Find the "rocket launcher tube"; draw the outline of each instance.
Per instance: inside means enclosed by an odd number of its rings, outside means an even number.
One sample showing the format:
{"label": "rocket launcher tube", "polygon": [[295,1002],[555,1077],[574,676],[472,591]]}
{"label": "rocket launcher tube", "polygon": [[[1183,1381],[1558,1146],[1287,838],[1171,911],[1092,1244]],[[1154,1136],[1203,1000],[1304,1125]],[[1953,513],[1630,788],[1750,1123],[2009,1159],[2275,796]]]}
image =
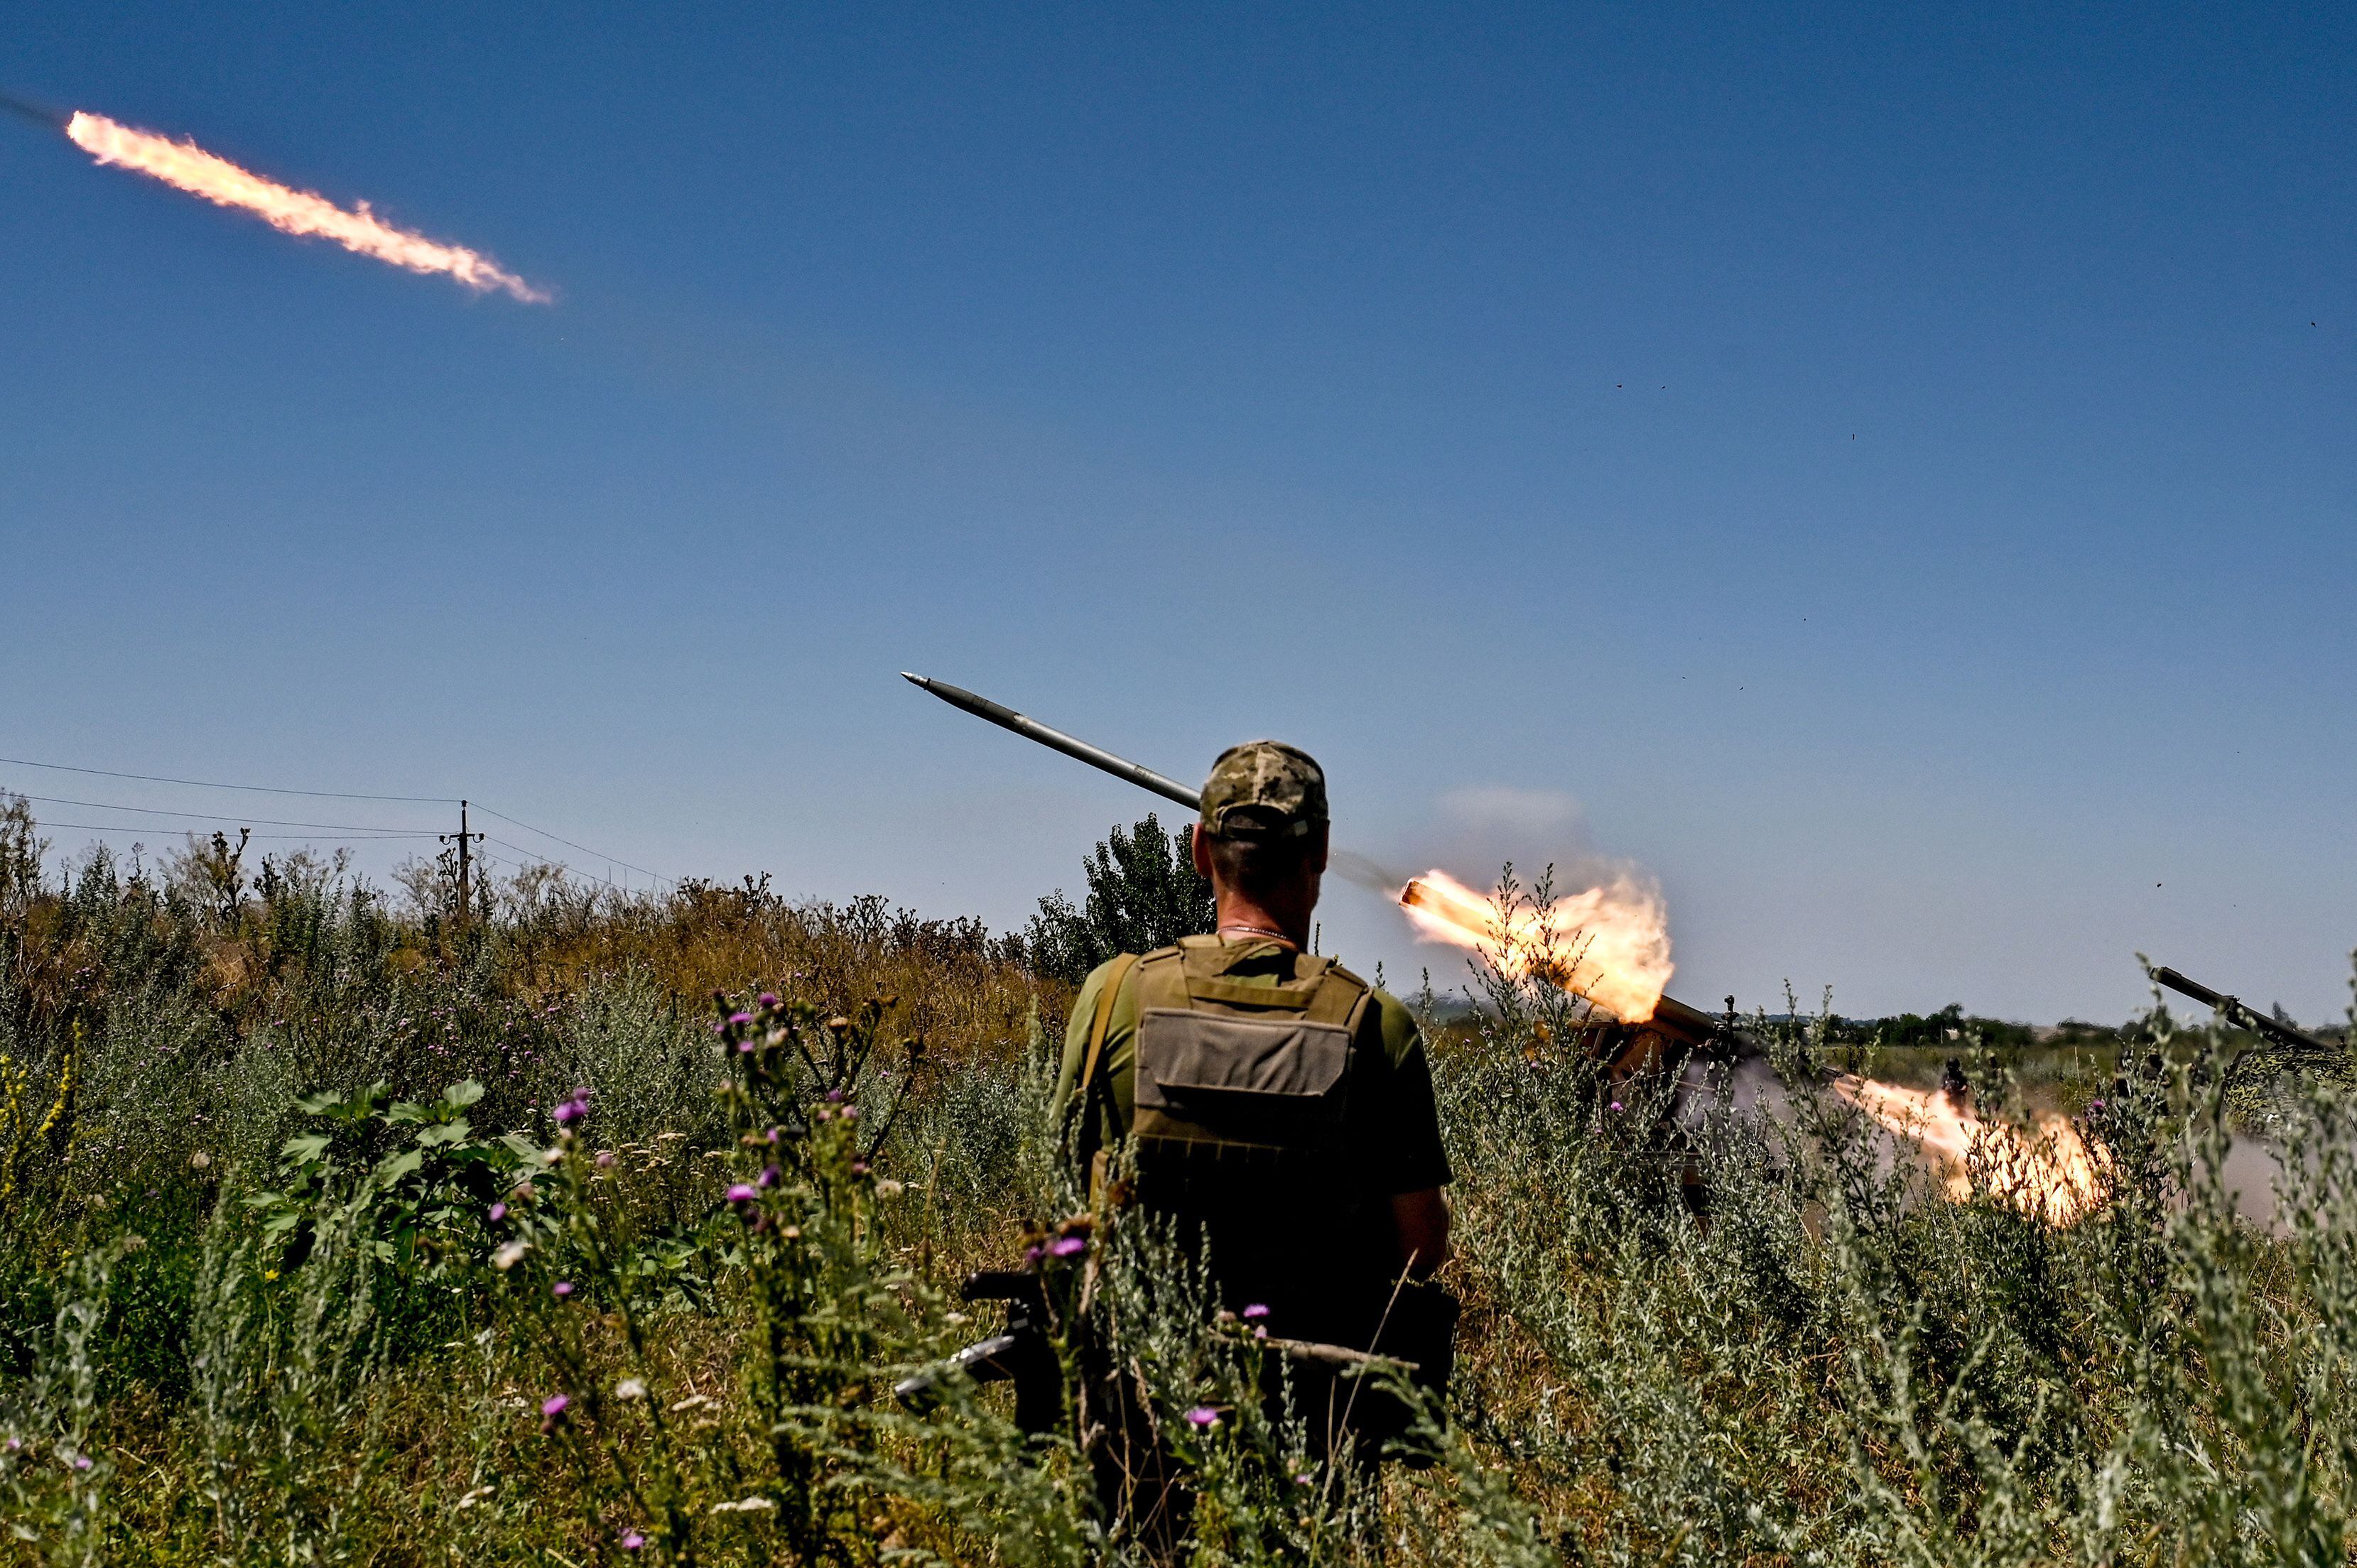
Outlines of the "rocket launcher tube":
{"label": "rocket launcher tube", "polygon": [[904,671],[903,678],[951,704],[1195,811],[1200,810],[1200,793],[1151,770],[1049,727],[1028,716],[955,685]]}
{"label": "rocket launcher tube", "polygon": [[2164,965],[2150,970],[2151,980],[2210,1007],[2222,1019],[2298,1052],[2328,1058],[2340,1054],[2337,1047],[2257,1012],[2235,997],[2217,992]]}

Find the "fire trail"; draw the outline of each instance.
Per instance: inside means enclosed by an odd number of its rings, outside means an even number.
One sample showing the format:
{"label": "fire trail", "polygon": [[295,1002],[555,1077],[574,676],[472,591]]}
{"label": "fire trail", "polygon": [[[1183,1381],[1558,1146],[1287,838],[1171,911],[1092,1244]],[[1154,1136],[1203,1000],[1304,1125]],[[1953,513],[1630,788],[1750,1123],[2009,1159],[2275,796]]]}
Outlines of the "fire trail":
{"label": "fire trail", "polygon": [[189,140],[176,141],[80,110],[63,116],[11,95],[0,94],[0,107],[60,131],[101,165],[128,168],[214,204],[250,213],[285,233],[328,240],[350,251],[419,274],[447,275],[478,294],[498,291],[527,303],[547,303],[552,297],[479,252],[439,242],[382,221],[363,200],[346,209],[326,198],[274,182],[205,150]]}

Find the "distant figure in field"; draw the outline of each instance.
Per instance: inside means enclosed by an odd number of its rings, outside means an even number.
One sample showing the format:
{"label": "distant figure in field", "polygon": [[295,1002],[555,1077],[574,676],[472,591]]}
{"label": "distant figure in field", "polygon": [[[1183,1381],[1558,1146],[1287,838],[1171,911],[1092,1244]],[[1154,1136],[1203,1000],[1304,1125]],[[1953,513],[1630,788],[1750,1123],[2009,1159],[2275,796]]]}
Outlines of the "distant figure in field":
{"label": "distant figure in field", "polygon": [[[1304,752],[1271,740],[1233,746],[1215,762],[1192,832],[1192,861],[1214,886],[1217,933],[1103,963],[1086,979],[1071,1016],[1057,1092],[1073,1153],[1101,1187],[1110,1146],[1131,1139],[1136,1206],[1173,1219],[1188,1244],[1206,1243],[1222,1303],[1278,1338],[1370,1350],[1444,1363],[1454,1305],[1421,1281],[1450,1257],[1449,1165],[1442,1144],[1426,1052],[1414,1017],[1398,1000],[1308,949],[1329,851],[1329,806],[1323,770]],[[1131,1412],[1129,1453],[1098,1458],[1101,1485],[1114,1472],[1114,1506],[1146,1541],[1183,1530],[1187,1499],[1141,1448]],[[1293,1369],[1297,1392],[1322,1452],[1341,1453],[1380,1399],[1308,1362]]]}

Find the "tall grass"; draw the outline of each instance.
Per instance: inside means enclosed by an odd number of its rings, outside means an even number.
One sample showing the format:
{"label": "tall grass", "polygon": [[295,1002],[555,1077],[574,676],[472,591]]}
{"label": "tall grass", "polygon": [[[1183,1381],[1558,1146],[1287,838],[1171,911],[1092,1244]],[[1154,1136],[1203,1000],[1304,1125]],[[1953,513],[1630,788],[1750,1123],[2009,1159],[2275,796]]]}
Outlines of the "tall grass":
{"label": "tall grass", "polygon": [[[1200,1563],[2345,1563],[2357,1428],[2357,1112],[2330,1081],[2282,1080],[2269,1103],[2288,1157],[2274,1227],[2242,1219],[2231,1191],[2220,1045],[2152,1015],[2133,1047],[2071,1093],[2080,1133],[2103,1153],[2104,1201],[2062,1230],[2021,1212],[1994,1168],[1952,1203],[1816,1078],[1812,1062],[1852,1047],[1829,1020],[1760,1021],[1790,1111],[1770,1120],[1727,1103],[1666,1158],[1651,1087],[1606,1083],[1560,1044],[1578,1032],[1577,1004],[1491,972],[1483,1007],[1434,1033],[1436,1079],[1457,1171],[1465,1331],[1451,1399],[1418,1413],[1429,1467],[1364,1477],[1316,1464],[1306,1428],[1262,1397],[1288,1375],[1152,1223],[1125,1209],[1091,1210],[1059,1164],[1045,1101],[1067,991],[1016,941],[884,907],[790,906],[758,883],[629,898],[548,880],[493,889],[487,916],[461,929],[434,897],[399,908],[329,865],[86,862],[64,876],[0,824],[0,1562],[93,1563],[1084,1563],[1177,1555]],[[1037,1258],[1058,1355],[1122,1373],[1122,1408],[1074,1390],[1050,1431],[1019,1431],[1005,1390],[947,1380],[937,1409],[906,1410],[889,1385],[996,1325],[955,1289],[965,1271]],[[1187,1478],[1188,1527],[1173,1544],[1103,1506],[1093,1473],[1128,1422]],[[1984,1105],[2017,1093],[1998,1058],[1973,1062]],[[1710,1197],[1699,1219],[1684,1199],[1690,1160]]]}

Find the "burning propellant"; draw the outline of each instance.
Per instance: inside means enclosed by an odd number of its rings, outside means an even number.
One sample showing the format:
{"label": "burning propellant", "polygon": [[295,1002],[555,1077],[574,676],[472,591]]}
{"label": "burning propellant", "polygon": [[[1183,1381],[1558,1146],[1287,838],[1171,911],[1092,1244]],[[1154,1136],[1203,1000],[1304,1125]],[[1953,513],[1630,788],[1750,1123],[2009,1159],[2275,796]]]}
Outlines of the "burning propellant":
{"label": "burning propellant", "polygon": [[[500,290],[522,302],[546,303],[551,297],[479,252],[438,242],[382,222],[363,201],[350,211],[317,195],[296,190],[257,176],[187,141],[178,141],[124,126],[103,116],[76,111],[61,126],[67,135],[100,163],[130,168],[221,206],[249,211],[285,233],[327,238],[351,251],[418,273],[446,274],[478,293]],[[11,103],[39,118],[38,111]]]}
{"label": "burning propellant", "polygon": [[2050,1112],[2035,1117],[2031,1136],[2005,1123],[1985,1122],[1973,1115],[1957,1091],[1911,1090],[1844,1073],[1832,1078],[1834,1090],[1891,1132],[1914,1140],[1944,1167],[1948,1194],[1961,1199],[1972,1191],[1970,1162],[1977,1153],[1988,1187],[2020,1211],[2065,1226],[2084,1214],[2101,1197],[2104,1155],[2090,1149],[2068,1119]]}
{"label": "burning propellant", "polygon": [[1549,903],[1501,912],[1495,904],[1439,870],[1409,881],[1397,900],[1423,937],[1486,953],[1512,978],[1552,954],[1558,972],[1534,975],[1577,993],[1626,1025],[1646,1024],[1652,1019],[1674,969],[1665,908],[1657,892],[1627,876]]}

